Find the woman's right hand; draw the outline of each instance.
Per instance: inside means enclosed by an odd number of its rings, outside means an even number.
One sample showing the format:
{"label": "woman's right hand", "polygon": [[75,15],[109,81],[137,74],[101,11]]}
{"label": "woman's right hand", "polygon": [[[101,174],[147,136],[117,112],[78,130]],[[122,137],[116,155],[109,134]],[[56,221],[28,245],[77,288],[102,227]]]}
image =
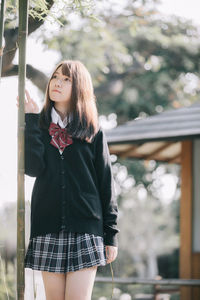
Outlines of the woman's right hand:
{"label": "woman's right hand", "polygon": [[[39,108],[37,104],[30,96],[29,92],[25,89],[25,93],[27,98],[25,98],[24,105],[24,109],[25,113],[39,113]],[[16,104],[19,109],[19,96],[17,96],[17,102]]]}

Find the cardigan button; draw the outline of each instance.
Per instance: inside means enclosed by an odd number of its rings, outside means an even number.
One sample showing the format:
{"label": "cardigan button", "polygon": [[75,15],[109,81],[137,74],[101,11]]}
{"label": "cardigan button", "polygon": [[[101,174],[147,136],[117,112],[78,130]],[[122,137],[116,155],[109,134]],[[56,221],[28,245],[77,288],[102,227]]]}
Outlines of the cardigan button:
{"label": "cardigan button", "polygon": [[61,157],[62,161],[64,158],[64,156],[62,154]]}
{"label": "cardigan button", "polygon": [[62,169],[61,174],[65,174],[65,171],[63,170]]}
{"label": "cardigan button", "polygon": [[62,185],[62,187],[64,190],[66,186],[64,185]]}

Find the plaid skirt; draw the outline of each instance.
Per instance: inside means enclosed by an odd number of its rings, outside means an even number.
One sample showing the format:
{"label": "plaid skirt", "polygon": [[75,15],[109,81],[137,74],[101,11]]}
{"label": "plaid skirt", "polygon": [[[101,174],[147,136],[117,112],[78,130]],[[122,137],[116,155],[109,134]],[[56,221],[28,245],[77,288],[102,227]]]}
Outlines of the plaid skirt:
{"label": "plaid skirt", "polygon": [[103,241],[103,237],[92,234],[86,233],[69,232],[63,228],[59,233],[49,233],[45,235],[35,237],[29,240],[29,244],[27,250],[24,261],[24,268],[30,268],[34,270],[38,270],[51,272],[64,273],[79,270],[83,268],[88,268],[94,266],[104,266],[107,264],[106,259],[106,249]]}

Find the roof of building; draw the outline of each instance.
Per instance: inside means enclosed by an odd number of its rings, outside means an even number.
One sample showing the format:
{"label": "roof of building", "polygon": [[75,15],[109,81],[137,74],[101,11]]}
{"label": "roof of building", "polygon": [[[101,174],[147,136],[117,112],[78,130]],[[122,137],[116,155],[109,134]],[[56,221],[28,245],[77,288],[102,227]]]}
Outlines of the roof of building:
{"label": "roof of building", "polygon": [[190,106],[167,110],[161,113],[141,119],[136,119],[129,121],[122,125],[120,125],[115,128],[106,131],[109,148],[111,153],[116,154],[122,157],[135,157],[143,159],[155,159],[157,160],[180,163],[181,140],[189,139],[200,138],[200,102],[197,102]]}

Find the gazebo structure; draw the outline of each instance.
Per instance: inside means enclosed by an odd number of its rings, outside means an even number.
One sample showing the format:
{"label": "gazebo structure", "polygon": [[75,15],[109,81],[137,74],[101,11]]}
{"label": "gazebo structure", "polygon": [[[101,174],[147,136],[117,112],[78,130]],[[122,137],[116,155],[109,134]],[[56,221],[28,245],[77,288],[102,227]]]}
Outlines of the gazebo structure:
{"label": "gazebo structure", "polygon": [[[176,163],[181,165],[181,188],[180,211],[180,262],[179,277],[182,279],[200,279],[200,181],[200,102],[198,102],[188,107],[183,107],[167,111],[142,119],[135,119],[106,132],[110,153],[118,156],[122,158],[135,158],[149,160],[153,160],[170,163]],[[181,287],[181,300],[200,300],[200,286],[198,287]]]}

